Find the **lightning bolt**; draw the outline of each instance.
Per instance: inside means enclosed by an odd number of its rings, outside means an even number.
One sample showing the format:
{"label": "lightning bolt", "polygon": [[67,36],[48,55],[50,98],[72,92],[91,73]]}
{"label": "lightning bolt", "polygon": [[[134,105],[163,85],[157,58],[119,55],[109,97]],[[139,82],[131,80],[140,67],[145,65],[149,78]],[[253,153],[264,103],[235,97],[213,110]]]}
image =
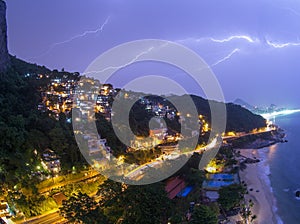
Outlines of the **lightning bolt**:
{"label": "lightning bolt", "polygon": [[274,43],[268,40],[266,40],[267,45],[268,45],[274,48],[284,48],[292,46],[300,46],[300,42],[295,42],[279,43]]}
{"label": "lightning bolt", "polygon": [[254,43],[258,41],[258,39],[253,39],[252,37],[245,35],[238,35],[234,36],[231,36],[227,38],[223,39],[208,38],[211,40],[211,41],[219,43],[229,42],[233,40],[240,39],[246,40],[246,41],[250,43]]}
{"label": "lightning bolt", "polygon": [[83,32],[82,34],[78,34],[64,41],[59,42],[55,43],[52,44],[48,49],[48,50],[41,54],[30,59],[35,59],[46,55],[51,52],[54,48],[60,45],[65,44],[71,42],[76,39],[82,38],[90,34],[95,34],[99,32],[102,32],[104,28],[107,24],[109,22],[110,16],[108,16],[104,22],[99,28],[95,30],[91,30]]}
{"label": "lightning bolt", "polygon": [[82,73],[82,75],[87,75],[96,73],[100,73],[104,72],[108,70],[118,70],[126,67],[130,65],[135,62],[144,55],[148,54],[149,53],[153,50],[155,49],[156,50],[160,49],[168,45],[170,43],[165,43],[161,45],[156,47],[150,47],[147,49],[138,54],[132,59],[128,62],[124,64],[116,66],[110,66],[105,68],[101,70],[90,71],[88,72]]}
{"label": "lightning bolt", "polygon": [[237,40],[245,40],[250,43],[255,43],[259,42],[259,39],[253,38],[249,36],[245,35],[234,35],[223,39],[218,39],[211,37],[193,38],[188,38],[175,41],[178,42],[183,42],[190,41],[201,42],[207,40],[217,43],[223,43],[232,41]]}
{"label": "lightning bolt", "polygon": [[221,63],[229,59],[236,53],[240,51],[240,49],[238,48],[234,49],[233,51],[223,58],[219,60],[213,64],[212,63],[212,67],[216,66]]}
{"label": "lightning bolt", "polygon": [[[249,36],[245,35],[238,35],[234,36],[231,36],[227,38],[223,39],[219,39],[209,38],[210,40],[214,42],[221,43],[229,42],[236,39],[243,39],[252,44],[257,43],[263,43],[262,41],[257,38],[253,38]],[[265,43],[269,46],[273,48],[284,48],[294,46],[300,46],[300,42],[291,42],[279,43],[275,43],[267,39],[265,39]]]}
{"label": "lightning bolt", "polygon": [[[291,47],[299,47],[300,45],[300,40],[298,39],[297,41],[291,42],[276,42],[270,41],[270,39],[265,37],[261,39],[259,38],[253,37],[246,35],[234,35],[221,39],[219,39],[211,37],[207,37],[195,38],[191,37],[184,39],[177,40],[176,42],[181,42],[185,43],[194,42],[198,43],[201,42],[205,43],[205,41],[208,41],[216,43],[221,43],[225,44],[231,42],[235,40],[244,40],[250,44],[252,45],[257,44],[274,49],[281,49]],[[233,55],[241,51],[241,49],[240,48],[236,48],[226,56],[218,61],[211,65],[211,67],[217,66],[219,64],[230,59]],[[300,16],[300,13],[294,10],[287,8],[285,9],[291,11],[295,14]]]}
{"label": "lightning bolt", "polygon": [[[294,47],[300,46],[300,42],[299,38],[297,42],[278,42],[276,43],[271,41],[266,38],[263,38],[263,40],[258,38],[254,38],[246,35],[234,35],[223,39],[218,39],[210,37],[206,37],[195,39],[197,38],[188,38],[175,41],[178,42],[188,42],[186,41],[200,42],[209,40],[209,41],[217,43],[225,43],[240,39],[244,40],[251,44],[265,44],[265,45],[275,49],[281,48]],[[295,13],[297,13],[296,10]],[[299,15],[300,17],[300,12]]]}
{"label": "lightning bolt", "polygon": [[130,65],[131,64],[135,62],[141,57],[146,54],[150,53],[154,48],[155,47],[151,47],[146,50],[142,52],[137,55],[131,60],[128,63],[117,66],[110,66],[105,68],[101,70],[94,71],[90,71],[85,73],[82,73],[82,75],[87,75],[96,73],[100,73],[104,72],[108,70],[118,70]]}

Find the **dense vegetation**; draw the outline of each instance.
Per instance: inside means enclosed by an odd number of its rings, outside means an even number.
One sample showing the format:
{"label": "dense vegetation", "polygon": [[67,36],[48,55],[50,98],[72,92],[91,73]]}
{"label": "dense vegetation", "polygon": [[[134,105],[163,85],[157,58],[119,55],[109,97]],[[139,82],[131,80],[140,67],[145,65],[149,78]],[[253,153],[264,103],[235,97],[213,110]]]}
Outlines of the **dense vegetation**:
{"label": "dense vegetation", "polygon": [[221,188],[219,191],[220,196],[219,197],[218,201],[224,210],[229,211],[229,210],[235,208],[233,207],[238,207],[240,202],[241,198],[243,198],[243,194],[245,193],[245,190],[242,185],[234,184],[236,185],[232,185],[225,187]]}
{"label": "dense vegetation", "polygon": [[[45,149],[51,149],[57,154],[61,161],[63,174],[68,173],[74,167],[81,169],[86,163],[77,146],[71,124],[67,122],[67,116],[62,113],[57,116],[50,112],[39,112],[36,107],[41,100],[40,90],[46,89],[51,79],[61,77],[72,79],[79,79],[78,73],[70,73],[63,71],[50,71],[45,67],[29,64],[12,56],[12,67],[5,73],[0,74],[0,182],[2,186],[0,195],[8,195],[9,199],[14,200],[18,207],[28,217],[43,213],[48,208],[58,208],[56,204],[51,197],[47,198],[38,194],[38,184],[41,180],[42,172],[40,168],[40,158]],[[68,189],[68,185],[62,191],[69,199],[62,206],[61,213],[72,222],[99,223],[114,223],[118,221],[125,223],[159,223],[166,222],[169,217],[173,219],[179,218],[173,212],[174,205],[168,198],[164,189],[164,184],[160,183],[144,186],[127,186],[107,180],[104,184],[100,185],[98,192],[99,202],[88,196],[89,191],[84,192],[83,187],[75,186],[80,190],[73,195],[73,189]],[[265,126],[265,120],[259,116],[255,115],[241,107],[231,104],[227,104],[227,131],[246,131]],[[132,131],[136,134],[142,136],[147,136],[149,132],[148,122],[155,115],[145,109],[141,103],[135,103],[130,114],[130,123]],[[117,138],[113,131],[112,124],[98,113],[96,119],[97,126],[102,138],[106,138],[110,146],[115,154],[125,154],[126,146]],[[204,172],[198,170],[198,166],[201,155],[195,154],[175,175],[183,176],[188,184],[192,185],[201,186],[204,176]],[[233,189],[221,189],[219,202],[226,211],[236,206],[241,196],[241,191],[238,187]],[[197,217],[191,222],[198,223],[215,223],[217,212],[211,212],[208,207],[200,206],[195,208],[193,215]],[[160,154],[159,149],[154,149],[150,152],[127,153],[126,162],[140,161],[144,163]],[[210,112],[208,101],[200,97],[192,96],[199,113],[205,116],[210,123]],[[179,120],[176,116],[173,120],[165,119],[169,129],[175,133],[179,131],[180,127]],[[42,79],[37,78],[39,73],[49,75]],[[8,189],[15,189],[15,192],[2,192]],[[226,157],[231,158],[230,152],[226,152]],[[180,100],[184,100],[184,97],[174,96]],[[163,99],[155,98],[156,102]],[[20,195],[19,189],[24,190]],[[200,191],[196,186],[195,191]],[[230,197],[234,191],[234,197]]]}
{"label": "dense vegetation", "polygon": [[108,223],[108,221],[102,210],[98,204],[94,199],[90,197],[86,194],[78,193],[70,197],[67,201],[63,201],[63,205],[60,209],[60,212],[62,215],[64,217],[72,223],[104,223]]}
{"label": "dense vegetation", "polygon": [[75,194],[62,204],[64,205],[60,209],[62,215],[72,222],[95,223],[124,223],[128,224],[135,223],[156,224],[165,223],[165,221],[170,214],[169,213],[172,209],[172,204],[170,200],[167,196],[162,183],[158,183],[149,185],[141,186],[127,185],[116,182],[107,179],[103,184],[100,185],[97,194],[101,201],[97,202],[92,198],[85,194]]}
{"label": "dense vegetation", "polygon": [[215,212],[208,206],[203,205],[199,205],[194,208],[193,217],[191,221],[191,224],[217,224],[218,222],[218,218]]}
{"label": "dense vegetation", "polygon": [[[266,121],[260,116],[252,113],[246,109],[238,105],[236,105],[232,103],[228,103],[226,104],[227,116],[226,131],[247,132],[252,130],[256,128],[264,127],[266,125]],[[201,97],[192,95],[192,98],[197,108],[199,113],[202,114],[208,118],[209,124],[210,122],[210,113],[209,102]],[[217,102],[211,101],[211,103],[220,104]]]}
{"label": "dense vegetation", "polygon": [[[26,177],[31,178],[30,171],[34,170],[37,160],[34,151],[37,150],[39,154],[47,148],[54,150],[62,159],[63,167],[65,171],[74,165],[85,163],[78,149],[74,140],[71,124],[66,123],[66,118],[64,114],[60,114],[59,121],[45,113],[43,114],[37,111],[37,104],[42,100],[38,90],[45,88],[49,82],[51,78],[66,76],[74,79],[78,78],[78,74],[69,73],[65,72],[51,71],[43,66],[38,66],[34,64],[29,64],[12,56],[12,66],[10,70],[0,76],[0,104],[1,108],[0,113],[0,125],[1,132],[0,145],[1,165],[0,182],[12,185],[21,181]],[[248,131],[265,125],[265,120],[259,116],[253,114],[247,110],[239,106],[232,104],[227,104],[227,131]],[[131,113],[130,123],[134,133],[139,135],[146,136],[149,130],[148,122],[154,114],[146,112],[142,105],[135,103]],[[107,138],[110,146],[114,149],[117,154],[124,153],[126,147],[117,138],[114,134],[111,125],[103,117],[98,116],[97,121],[101,127],[99,131],[103,138]],[[199,113],[210,119],[210,112],[208,101],[200,97],[192,96]],[[176,131],[181,127],[177,119],[172,121],[167,120],[168,127]],[[41,73],[45,73],[49,74],[49,78],[39,79],[35,76]],[[155,98],[158,102],[163,99]],[[30,166],[24,167],[27,162]],[[25,75],[30,73],[30,77]]]}
{"label": "dense vegetation", "polygon": [[[248,110],[238,105],[231,103],[227,103],[226,106],[226,122],[226,132],[234,131],[237,132],[247,132],[266,126],[266,122],[264,118],[259,115],[254,114]],[[156,115],[152,112],[150,112],[145,109],[145,105],[138,101],[134,103],[132,108],[130,112],[130,123],[132,131],[137,135],[143,136],[147,136],[149,132],[149,120]],[[213,101],[209,101],[199,96],[191,95],[191,98],[195,105],[199,114],[203,115],[208,121],[208,123],[211,123],[211,114],[210,107],[209,103],[218,105],[222,103]],[[182,96],[173,96],[169,97],[170,101],[167,100],[161,97],[153,96],[145,96],[152,102],[159,103],[164,105],[168,105],[171,109],[176,107],[170,102],[172,102],[176,102],[181,105],[185,105],[187,100],[188,96],[184,95]],[[169,129],[175,132],[180,132],[179,116],[175,116],[175,119],[170,120],[165,117],[165,121]],[[182,109],[187,111],[181,111],[182,114],[186,114],[190,112],[190,108],[188,107]]]}
{"label": "dense vegetation", "polygon": [[[74,78],[79,77],[70,73],[54,71],[51,72],[44,67],[29,64],[13,57],[12,60],[12,67],[5,73],[0,74],[0,176],[0,185],[12,187],[18,183],[24,186],[33,186],[38,180],[38,176],[34,177],[32,174],[37,171],[36,168],[39,164],[39,160],[40,156],[45,149],[49,148],[55,151],[62,161],[63,170],[69,170],[73,165],[81,165],[85,163],[79,151],[74,138],[71,124],[66,123],[66,115],[60,114],[59,119],[47,113],[42,113],[37,110],[37,104],[42,100],[38,89],[45,88],[51,78],[67,75]],[[49,79],[37,79],[37,74],[45,72],[49,74]]]}

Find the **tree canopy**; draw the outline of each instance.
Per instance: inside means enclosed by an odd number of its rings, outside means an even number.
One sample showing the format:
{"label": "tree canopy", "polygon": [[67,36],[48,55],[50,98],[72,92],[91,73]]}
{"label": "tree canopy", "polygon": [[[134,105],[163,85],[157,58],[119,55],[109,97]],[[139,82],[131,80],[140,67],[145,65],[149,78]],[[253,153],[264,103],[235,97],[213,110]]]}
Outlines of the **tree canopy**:
{"label": "tree canopy", "polygon": [[227,211],[239,205],[240,201],[241,201],[242,193],[244,192],[244,188],[242,186],[238,184],[234,184],[234,185],[227,186],[220,189],[219,192],[219,197],[218,201],[222,207],[224,209]]}
{"label": "tree canopy", "polygon": [[192,216],[191,224],[217,224],[218,222],[217,213],[208,206],[202,205],[198,205],[200,206],[195,206],[194,209]]}
{"label": "tree canopy", "polygon": [[102,224],[108,223],[108,220],[101,209],[98,203],[93,199],[86,194],[78,193],[79,194],[75,194],[65,201],[64,200],[61,208],[60,206],[60,214],[67,219],[72,223],[104,223]]}

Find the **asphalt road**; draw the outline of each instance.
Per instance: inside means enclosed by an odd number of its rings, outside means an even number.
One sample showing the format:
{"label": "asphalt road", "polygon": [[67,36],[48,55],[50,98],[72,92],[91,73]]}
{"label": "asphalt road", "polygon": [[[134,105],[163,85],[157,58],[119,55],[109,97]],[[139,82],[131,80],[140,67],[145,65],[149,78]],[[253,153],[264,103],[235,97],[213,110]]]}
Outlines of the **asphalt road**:
{"label": "asphalt road", "polygon": [[59,215],[59,213],[58,211],[56,212],[45,215],[37,217],[28,221],[21,222],[24,224],[58,224],[67,223],[67,221]]}

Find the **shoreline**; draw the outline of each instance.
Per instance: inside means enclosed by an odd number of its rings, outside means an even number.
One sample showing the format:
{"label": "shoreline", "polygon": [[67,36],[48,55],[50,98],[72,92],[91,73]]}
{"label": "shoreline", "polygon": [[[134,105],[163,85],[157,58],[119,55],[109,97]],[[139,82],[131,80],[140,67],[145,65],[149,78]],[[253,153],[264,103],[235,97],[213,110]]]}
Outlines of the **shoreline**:
{"label": "shoreline", "polygon": [[242,156],[253,159],[259,159],[261,162],[250,164],[246,164],[247,168],[239,171],[240,179],[246,183],[247,185],[248,194],[245,194],[245,200],[248,205],[250,199],[254,204],[250,210],[252,211],[252,215],[256,215],[258,217],[251,223],[258,224],[263,224],[280,223],[279,217],[276,213],[277,209],[276,204],[276,200],[273,194],[273,190],[271,186],[269,177],[268,176],[270,173],[268,164],[267,159],[260,155],[257,149],[237,149]]}

